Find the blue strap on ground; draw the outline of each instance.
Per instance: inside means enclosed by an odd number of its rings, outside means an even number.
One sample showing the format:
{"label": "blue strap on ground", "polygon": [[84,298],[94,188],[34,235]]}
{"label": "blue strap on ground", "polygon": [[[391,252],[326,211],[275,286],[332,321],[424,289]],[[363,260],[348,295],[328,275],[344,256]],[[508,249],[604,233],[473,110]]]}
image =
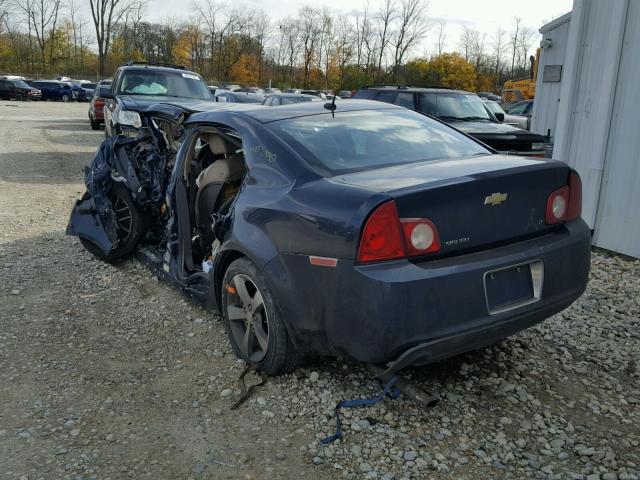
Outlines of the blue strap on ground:
{"label": "blue strap on ground", "polygon": [[373,405],[384,400],[387,396],[392,399],[396,399],[400,395],[400,391],[396,388],[394,386],[398,379],[398,376],[393,376],[386,384],[382,392],[378,396],[367,399],[344,400],[339,402],[335,407],[336,423],[336,433],[323,439],[320,443],[325,445],[331,443],[337,439],[341,439],[342,435],[341,424],[339,412],[341,408],[349,408]]}

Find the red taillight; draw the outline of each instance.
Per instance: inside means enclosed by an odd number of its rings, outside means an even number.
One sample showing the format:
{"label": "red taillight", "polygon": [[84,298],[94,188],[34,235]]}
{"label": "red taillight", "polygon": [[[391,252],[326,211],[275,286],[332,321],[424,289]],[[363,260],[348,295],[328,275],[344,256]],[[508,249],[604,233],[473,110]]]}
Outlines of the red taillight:
{"label": "red taillight", "polygon": [[569,188],[570,192],[569,197],[569,202],[567,214],[567,221],[575,219],[581,216],[582,204],[582,187],[581,180],[577,172],[571,170],[569,178]]}
{"label": "red taillight", "polygon": [[582,199],[582,192],[581,181],[576,171],[570,171],[569,180],[568,185],[552,192],[548,198],[545,217],[545,223],[551,225],[575,219],[581,215]]}
{"label": "red taillight", "polygon": [[440,241],[437,229],[431,220],[418,218],[412,219],[400,219],[395,202],[389,201],[376,209],[369,218],[365,224],[362,235],[358,255],[358,262],[368,262],[397,259],[412,256],[422,255],[436,252],[440,250]]}
{"label": "red taillight", "polygon": [[102,99],[96,99],[94,102],[94,108],[103,108],[105,104],[105,101]]}
{"label": "red taillight", "polygon": [[358,255],[358,261],[365,262],[395,259],[406,256],[403,235],[400,226],[399,218],[396,206],[394,201],[389,201],[376,209],[366,222],[361,239]]}

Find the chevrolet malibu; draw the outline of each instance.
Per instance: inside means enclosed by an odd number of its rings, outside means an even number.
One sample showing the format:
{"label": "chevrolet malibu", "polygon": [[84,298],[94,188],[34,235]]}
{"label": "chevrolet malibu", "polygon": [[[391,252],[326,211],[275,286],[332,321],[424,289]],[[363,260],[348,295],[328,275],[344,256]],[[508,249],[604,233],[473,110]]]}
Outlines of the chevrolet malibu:
{"label": "chevrolet malibu", "polygon": [[306,102],[274,109],[255,105],[218,105],[213,111],[197,112],[163,103],[128,115],[136,133],[106,139],[86,174],[87,193],[74,206],[68,229],[97,257],[114,263],[134,254],[162,277],[222,316],[235,355],[273,376],[292,370],[303,356],[332,355],[385,366],[390,373],[486,346],[546,319],[573,303],[586,288],[590,262],[590,230],[581,218],[581,183],[578,174],[560,161],[496,154],[478,141],[436,120],[397,106],[372,101],[354,100],[340,103]]}

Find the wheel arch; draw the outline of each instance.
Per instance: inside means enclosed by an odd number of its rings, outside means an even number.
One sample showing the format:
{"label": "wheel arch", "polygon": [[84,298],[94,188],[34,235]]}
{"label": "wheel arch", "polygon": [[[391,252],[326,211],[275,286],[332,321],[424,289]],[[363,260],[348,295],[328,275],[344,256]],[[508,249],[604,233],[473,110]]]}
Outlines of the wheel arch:
{"label": "wheel arch", "polygon": [[240,258],[247,257],[245,253],[235,249],[230,249],[221,252],[215,262],[215,266],[212,272],[212,291],[214,303],[214,307],[222,314],[221,292],[221,288],[225,273],[232,262]]}

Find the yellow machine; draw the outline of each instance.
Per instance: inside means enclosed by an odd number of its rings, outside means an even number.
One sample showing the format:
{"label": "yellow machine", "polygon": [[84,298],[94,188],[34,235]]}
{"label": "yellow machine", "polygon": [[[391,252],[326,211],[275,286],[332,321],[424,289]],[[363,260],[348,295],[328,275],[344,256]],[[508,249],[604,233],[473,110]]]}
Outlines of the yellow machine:
{"label": "yellow machine", "polygon": [[503,90],[503,101],[506,103],[511,103],[523,100],[535,98],[535,93],[538,70],[538,66],[540,58],[541,50],[539,47],[536,52],[536,56],[531,56],[530,61],[531,65],[530,70],[530,75],[524,78],[513,80],[509,80],[504,83]]}

